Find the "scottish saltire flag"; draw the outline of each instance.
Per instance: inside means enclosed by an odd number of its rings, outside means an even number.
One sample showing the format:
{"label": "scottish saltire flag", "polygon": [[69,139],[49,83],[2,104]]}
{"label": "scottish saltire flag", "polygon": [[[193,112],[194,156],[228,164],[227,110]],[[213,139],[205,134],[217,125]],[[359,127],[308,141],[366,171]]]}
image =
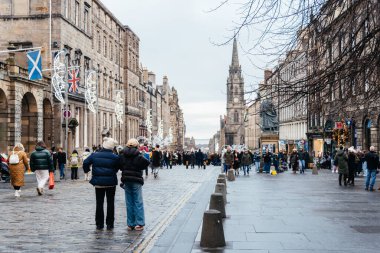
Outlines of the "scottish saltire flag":
{"label": "scottish saltire flag", "polygon": [[41,52],[42,51],[39,50],[35,51],[27,52],[28,70],[29,76],[29,80],[37,80],[42,79],[42,71],[41,56]]}
{"label": "scottish saltire flag", "polygon": [[73,69],[69,71],[69,77],[68,81],[69,85],[69,90],[67,90],[71,93],[78,93],[78,88],[80,84],[79,81],[80,83],[79,69]]}

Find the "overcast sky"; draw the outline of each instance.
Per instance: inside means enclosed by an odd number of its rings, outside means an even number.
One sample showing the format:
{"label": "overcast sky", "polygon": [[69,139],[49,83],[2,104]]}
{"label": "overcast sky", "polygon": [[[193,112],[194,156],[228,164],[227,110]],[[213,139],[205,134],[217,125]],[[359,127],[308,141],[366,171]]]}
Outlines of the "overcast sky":
{"label": "overcast sky", "polygon": [[[140,60],[143,66],[156,73],[157,84],[162,84],[162,75],[167,75],[169,79],[169,84],[177,89],[179,94],[180,105],[183,109],[187,130],[186,136],[193,136],[197,139],[209,139],[219,128],[219,117],[226,111],[226,81],[232,54],[232,43],[224,46],[217,46],[213,43],[222,43],[233,34],[229,31],[233,26],[233,21],[238,19],[236,5],[230,4],[214,12],[207,12],[219,4],[221,0],[104,0],[102,1],[119,20],[130,27],[140,37]],[[262,79],[263,72],[255,67],[239,47],[239,55],[244,74],[246,88]],[[238,45],[244,47],[249,44],[249,38],[240,36]],[[256,64],[261,65],[257,60]]]}

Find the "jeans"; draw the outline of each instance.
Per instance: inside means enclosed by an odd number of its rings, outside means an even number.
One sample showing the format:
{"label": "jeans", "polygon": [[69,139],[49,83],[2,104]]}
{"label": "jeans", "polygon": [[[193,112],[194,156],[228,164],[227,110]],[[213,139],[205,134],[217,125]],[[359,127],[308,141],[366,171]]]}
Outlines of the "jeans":
{"label": "jeans", "polygon": [[60,177],[60,178],[64,178],[65,176],[65,164],[61,163],[59,163]]}
{"label": "jeans", "polygon": [[231,170],[231,165],[225,164],[224,165],[224,173],[228,174],[227,173],[230,168]]}
{"label": "jeans", "polygon": [[247,172],[249,175],[249,166],[247,165],[242,165],[242,168],[243,170],[245,176]]}
{"label": "jeans", "polygon": [[255,161],[256,171],[257,172],[261,171],[260,170],[260,161]]}
{"label": "jeans", "polygon": [[376,178],[376,170],[368,170],[366,178],[366,189],[370,188],[370,190],[372,190],[375,184]]}
{"label": "jeans", "polygon": [[106,225],[109,226],[113,226],[114,224],[114,202],[116,189],[116,185],[111,187],[103,188],[95,188],[96,196],[96,212],[95,216],[96,226],[101,228],[104,227],[104,198],[106,195],[107,201],[107,208]]}
{"label": "jeans", "polygon": [[267,174],[268,172],[269,174],[270,170],[271,163],[264,163],[264,170]]}
{"label": "jeans", "polygon": [[305,160],[300,160],[301,164],[301,168],[300,173],[304,173],[305,169]]}
{"label": "jeans", "polygon": [[133,227],[138,226],[136,225],[145,226],[145,222],[144,209],[142,191],[142,185],[138,183],[127,182],[126,184],[125,182],[125,197],[126,201],[127,217],[127,225]]}
{"label": "jeans", "polygon": [[72,167],[71,170],[71,180],[78,179],[78,167]]}

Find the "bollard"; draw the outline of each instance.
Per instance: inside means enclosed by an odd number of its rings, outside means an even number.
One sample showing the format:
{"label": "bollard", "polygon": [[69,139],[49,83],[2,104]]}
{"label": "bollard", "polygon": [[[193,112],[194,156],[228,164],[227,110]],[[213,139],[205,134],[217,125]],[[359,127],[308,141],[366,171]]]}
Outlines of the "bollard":
{"label": "bollard", "polygon": [[226,185],[227,187],[226,180],[225,178],[218,178],[217,181],[217,183],[222,183]]}
{"label": "bollard", "polygon": [[226,218],[225,204],[224,201],[223,194],[219,193],[212,193],[210,199],[209,209],[213,209],[221,212],[221,216],[222,218]]}
{"label": "bollard", "polygon": [[226,173],[228,173],[227,176],[228,181],[235,181],[235,178],[234,171],[235,170],[231,169]]}
{"label": "bollard", "polygon": [[226,191],[226,186],[224,185],[225,184],[217,183],[215,187],[215,193],[221,193],[223,195],[224,203],[225,204],[227,204]]}
{"label": "bollard", "polygon": [[204,212],[203,220],[203,224],[202,228],[200,245],[201,247],[212,248],[222,247],[226,246],[223,227],[221,214],[220,211],[215,210],[211,209]]}
{"label": "bollard", "polygon": [[219,173],[218,178],[222,178],[226,179],[226,175],[223,173],[224,174],[220,174]]}
{"label": "bollard", "polygon": [[312,173],[314,175],[318,175],[318,170],[316,166],[313,166]]}

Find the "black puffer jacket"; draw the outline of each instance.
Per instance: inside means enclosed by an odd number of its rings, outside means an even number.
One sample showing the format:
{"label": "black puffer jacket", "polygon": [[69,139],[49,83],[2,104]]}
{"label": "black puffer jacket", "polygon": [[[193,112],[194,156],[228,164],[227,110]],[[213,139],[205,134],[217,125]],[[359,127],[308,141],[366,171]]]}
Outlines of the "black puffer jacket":
{"label": "black puffer jacket", "polygon": [[379,168],[379,156],[373,151],[371,151],[365,155],[365,159],[367,162],[367,166],[368,170],[377,170],[375,169]]}
{"label": "black puffer jacket", "polygon": [[37,170],[49,170],[51,173],[53,170],[53,161],[50,152],[44,148],[39,146],[37,146],[35,151],[33,152],[32,153],[30,157],[30,165],[31,169],[33,172]]}
{"label": "black puffer jacket", "polygon": [[121,155],[121,161],[122,169],[121,167],[122,175],[121,180],[124,184],[125,183],[129,182],[138,183],[142,185],[144,184],[143,176],[143,172],[142,171],[146,169],[149,165],[149,161],[145,158],[140,153],[137,148],[132,148],[126,147],[123,151]]}

